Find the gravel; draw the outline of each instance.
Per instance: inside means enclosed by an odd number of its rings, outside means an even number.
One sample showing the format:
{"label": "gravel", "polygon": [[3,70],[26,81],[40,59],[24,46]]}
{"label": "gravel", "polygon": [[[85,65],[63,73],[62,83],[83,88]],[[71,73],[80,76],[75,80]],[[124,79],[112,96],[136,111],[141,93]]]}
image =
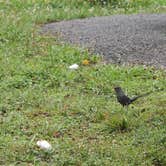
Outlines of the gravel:
{"label": "gravel", "polygon": [[43,33],[50,33],[56,37],[58,36],[63,41],[85,48],[87,48],[97,54],[103,55],[104,59],[112,63],[125,64],[131,63],[138,64],[142,64],[149,65],[161,68],[166,68],[166,14],[135,14],[133,15],[119,15],[99,17],[95,17],[83,19],[78,19],[74,20],[51,23],[43,25],[42,30]]}

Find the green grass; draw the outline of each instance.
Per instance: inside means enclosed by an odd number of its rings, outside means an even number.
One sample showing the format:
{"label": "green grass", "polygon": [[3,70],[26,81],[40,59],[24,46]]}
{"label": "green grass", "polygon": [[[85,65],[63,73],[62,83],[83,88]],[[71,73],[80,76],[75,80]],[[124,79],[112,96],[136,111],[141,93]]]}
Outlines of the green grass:
{"label": "green grass", "polygon": [[[139,6],[132,4],[127,7],[126,6],[113,8],[109,5],[103,6],[96,4],[94,6],[86,1],[47,0],[25,1],[12,0],[10,1],[0,1],[0,82],[0,122],[1,126],[0,131],[0,165],[67,165],[156,165],[166,165],[165,146],[165,121],[166,95],[165,90],[166,80],[164,71],[142,66],[130,67],[132,66],[121,67],[110,64],[106,65],[102,63],[102,58],[95,56],[91,56],[88,51],[66,45],[60,43],[50,36],[39,36],[38,31],[40,24],[51,21],[57,21],[65,19],[81,18],[99,15],[107,15],[117,13],[154,12],[162,12],[166,2],[162,0],[149,0],[147,4],[142,5],[144,1],[139,1]],[[150,91],[155,91],[150,96],[140,99],[131,106],[128,111],[117,103],[113,90],[114,85],[120,85],[130,94],[135,95]],[[45,152],[41,150],[36,146],[36,142],[41,139],[46,139],[52,144],[53,150],[49,152]],[[80,64],[80,68],[76,71],[72,71],[67,68],[74,63]],[[82,61],[86,59],[90,61],[90,65],[82,65]]]}

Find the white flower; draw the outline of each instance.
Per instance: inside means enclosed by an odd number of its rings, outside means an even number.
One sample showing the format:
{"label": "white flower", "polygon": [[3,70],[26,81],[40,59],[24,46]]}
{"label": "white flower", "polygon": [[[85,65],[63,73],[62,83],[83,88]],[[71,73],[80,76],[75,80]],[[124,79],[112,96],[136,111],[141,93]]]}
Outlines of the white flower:
{"label": "white flower", "polygon": [[36,145],[37,143],[37,147],[38,145],[41,149],[46,150],[51,150],[52,148],[51,144],[50,144],[45,140],[39,140],[41,141],[37,141]]}
{"label": "white flower", "polygon": [[75,70],[79,68],[79,65],[78,64],[74,64],[70,66],[69,65],[69,69]]}
{"label": "white flower", "polygon": [[91,8],[87,10],[90,12],[93,12],[94,11],[94,7]]}

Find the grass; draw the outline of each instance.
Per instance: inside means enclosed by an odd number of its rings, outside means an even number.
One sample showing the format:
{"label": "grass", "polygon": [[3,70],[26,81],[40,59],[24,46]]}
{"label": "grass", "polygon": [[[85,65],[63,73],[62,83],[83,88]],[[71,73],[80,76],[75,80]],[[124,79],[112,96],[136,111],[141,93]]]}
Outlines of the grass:
{"label": "grass", "polygon": [[[0,122],[1,126],[0,133],[0,165],[99,165],[166,165],[165,148],[165,121],[166,95],[165,90],[166,80],[164,71],[142,66],[130,66],[122,67],[110,64],[106,65],[102,63],[102,58],[95,56],[91,56],[88,51],[84,50],[60,43],[50,36],[39,36],[38,31],[39,25],[46,22],[66,19],[81,18],[99,15],[107,15],[115,13],[154,12],[163,12],[163,7],[166,3],[162,0],[149,0],[146,6],[142,5],[143,1],[139,1],[139,5],[133,5],[136,1],[127,8],[126,6],[122,8],[119,6],[114,9],[109,5],[103,6],[97,4],[93,5],[86,1],[81,1],[74,0],[70,1],[60,0],[51,1],[47,0],[25,1],[12,0],[12,1],[0,1],[0,75]],[[127,111],[118,104],[114,95],[113,88],[116,85],[120,85],[130,94],[136,95],[149,91],[155,91],[150,96],[141,99],[134,103]],[[52,144],[53,150],[49,152],[45,152],[41,150],[36,146],[36,142],[41,139],[46,139]],[[68,70],[68,66],[74,63],[80,64],[80,68],[75,71]],[[86,59],[90,61],[90,65],[83,65],[82,61]]]}

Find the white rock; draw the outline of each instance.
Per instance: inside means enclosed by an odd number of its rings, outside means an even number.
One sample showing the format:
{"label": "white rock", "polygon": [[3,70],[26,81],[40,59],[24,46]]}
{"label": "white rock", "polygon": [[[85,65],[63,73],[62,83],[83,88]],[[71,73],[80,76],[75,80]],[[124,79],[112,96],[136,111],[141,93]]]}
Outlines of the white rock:
{"label": "white rock", "polygon": [[37,141],[36,145],[37,143],[37,147],[38,145],[41,149],[46,150],[51,150],[52,148],[51,144],[49,143],[45,140],[39,140],[41,141]]}
{"label": "white rock", "polygon": [[79,68],[79,65],[78,64],[74,64],[70,66],[69,65],[69,69],[75,70]]}

